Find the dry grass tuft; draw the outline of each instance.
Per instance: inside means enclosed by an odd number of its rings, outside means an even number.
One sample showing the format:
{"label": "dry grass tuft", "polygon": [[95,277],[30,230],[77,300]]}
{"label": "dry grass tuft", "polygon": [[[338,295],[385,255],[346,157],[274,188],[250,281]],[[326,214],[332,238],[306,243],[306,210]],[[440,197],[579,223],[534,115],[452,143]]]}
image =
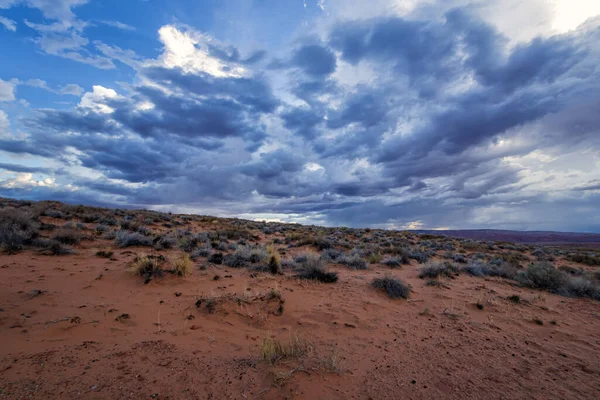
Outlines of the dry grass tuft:
{"label": "dry grass tuft", "polygon": [[183,253],[178,256],[173,258],[171,261],[173,267],[172,271],[175,275],[183,277],[191,274],[192,266],[193,264],[190,255],[186,253]]}
{"label": "dry grass tuft", "polygon": [[160,267],[158,258],[154,256],[150,256],[145,254],[140,254],[135,257],[130,266],[129,270],[132,274],[142,276],[146,279],[144,283],[148,283],[153,277],[160,277],[163,275],[163,271]]}
{"label": "dry grass tuft", "polygon": [[295,359],[301,358],[305,356],[309,353],[310,347],[307,342],[302,339],[298,336],[294,335],[284,342],[268,337],[264,339],[261,348],[261,359],[272,365],[284,360]]}

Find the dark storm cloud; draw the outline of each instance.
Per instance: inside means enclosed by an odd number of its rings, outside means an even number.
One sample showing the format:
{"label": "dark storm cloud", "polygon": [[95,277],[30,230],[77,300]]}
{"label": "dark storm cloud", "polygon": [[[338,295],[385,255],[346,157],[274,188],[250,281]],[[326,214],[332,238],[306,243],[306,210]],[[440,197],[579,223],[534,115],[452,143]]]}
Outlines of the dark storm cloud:
{"label": "dark storm cloud", "polygon": [[336,56],[329,48],[316,44],[308,44],[302,46],[296,50],[292,58],[291,63],[292,65],[300,68],[308,75],[314,77],[320,77],[332,74],[336,69]]}
{"label": "dark storm cloud", "polygon": [[209,54],[213,57],[217,58],[223,61],[230,63],[238,63],[244,65],[251,65],[259,62],[263,60],[267,55],[266,51],[262,50],[257,50],[248,55],[246,58],[242,58],[238,49],[232,46],[221,46],[209,44],[208,46]]}
{"label": "dark storm cloud", "polygon": [[565,37],[535,38],[528,43],[518,45],[505,61],[502,54],[505,41],[494,29],[469,15],[462,10],[457,9],[446,14],[447,21],[457,35],[464,35],[464,43],[468,51],[467,64],[475,73],[480,83],[489,86],[496,86],[501,93],[508,92],[533,83],[552,83],[561,75],[568,71],[585,57],[585,51],[576,47],[570,38]]}
{"label": "dark storm cloud", "polygon": [[[242,212],[283,213],[317,215],[329,224],[359,226],[390,223],[399,226],[421,220],[425,226],[500,227],[527,228],[520,214],[542,219],[541,211],[559,214],[545,227],[576,226],[565,218],[576,218],[577,212],[556,210],[577,205],[592,207],[599,188],[597,180],[565,190],[563,201],[527,189],[530,167],[505,162],[506,158],[550,149],[558,154],[583,150],[596,155],[600,146],[600,76],[596,66],[599,55],[600,23],[588,25],[585,35],[579,31],[536,39],[510,47],[507,39],[489,24],[461,9],[456,9],[435,20],[387,17],[337,23],[321,43],[306,37],[261,70],[264,51],[242,56],[235,47],[209,46],[209,55],[244,68],[244,76],[215,77],[210,74],[156,66],[138,68],[142,83],[116,98],[97,100],[115,111],[106,113],[80,106],[70,110],[41,110],[24,121],[29,133],[28,141],[0,138],[0,147],[6,152],[35,154],[94,169],[111,178],[146,184],[122,186],[105,178],[99,181],[79,180],[74,183],[89,192],[114,196],[124,203],[155,205],[230,202]],[[371,74],[353,85],[353,73]],[[587,228],[600,229],[600,221],[586,221]],[[79,152],[67,158],[65,151],[72,148]],[[309,162],[319,164],[323,168],[305,168]]]}
{"label": "dark storm cloud", "polygon": [[352,64],[357,64],[363,60],[392,65],[396,73],[406,76],[415,84],[430,85],[426,81],[433,80],[439,83],[450,81],[455,74],[459,72],[458,66],[457,43],[454,33],[447,25],[425,21],[417,21],[394,17],[388,17],[371,20],[347,22],[339,24],[330,33],[329,42],[332,47],[341,52],[342,59]]}
{"label": "dark storm cloud", "polygon": [[248,109],[258,113],[272,113],[279,104],[279,100],[274,96],[269,85],[264,78],[258,77],[247,78],[243,77],[215,77],[205,73],[186,73],[177,68],[166,68],[155,67],[142,70],[144,75],[153,80],[162,84],[166,84],[171,87],[174,86],[187,92],[202,96],[228,96],[237,103],[248,107]]}
{"label": "dark storm cloud", "polygon": [[255,177],[265,181],[279,176],[284,173],[292,173],[300,171],[304,165],[304,161],[300,155],[291,152],[280,150],[279,150],[265,154],[261,154],[259,160],[246,164],[241,168],[241,172],[246,175]]}
{"label": "dark storm cloud", "polygon": [[302,108],[297,108],[290,109],[281,113],[280,116],[284,122],[285,127],[308,139],[315,139],[318,135],[317,127],[324,123],[324,114],[319,114],[317,110],[310,109],[306,107]]}
{"label": "dark storm cloud", "polygon": [[51,173],[52,169],[48,168],[38,167],[30,167],[16,164],[4,163],[0,163],[0,169],[3,169],[9,171],[23,173]]}
{"label": "dark storm cloud", "polygon": [[346,126],[352,123],[360,123],[364,128],[368,128],[378,124],[385,120],[385,116],[390,109],[390,105],[385,103],[385,94],[380,92],[378,93],[373,93],[366,87],[360,87],[357,92],[349,97],[344,104],[342,110],[331,112],[327,121],[327,126],[331,129],[338,129]]}

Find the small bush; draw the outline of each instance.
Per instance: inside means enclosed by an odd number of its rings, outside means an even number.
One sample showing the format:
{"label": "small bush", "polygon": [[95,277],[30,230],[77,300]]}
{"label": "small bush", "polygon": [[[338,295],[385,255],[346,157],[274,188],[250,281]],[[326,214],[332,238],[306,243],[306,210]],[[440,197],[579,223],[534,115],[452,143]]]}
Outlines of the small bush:
{"label": "small bush", "polygon": [[39,225],[33,221],[30,215],[20,210],[10,208],[0,209],[0,247],[3,252],[11,254],[19,252],[26,246],[30,245],[33,239],[37,238],[39,234]]}
{"label": "small bush", "polygon": [[518,271],[514,265],[504,263],[504,261],[498,258],[498,262],[494,264],[486,264],[479,260],[471,262],[461,270],[473,276],[494,276],[506,278],[510,279],[514,279],[518,272]]}
{"label": "small bush", "polygon": [[283,342],[275,339],[267,338],[264,339],[261,347],[261,358],[270,364],[275,364],[280,361],[288,359],[299,358],[305,356],[309,350],[308,344],[297,336],[292,336],[289,341]]}
{"label": "small bush", "polygon": [[452,277],[460,271],[457,265],[449,262],[429,262],[424,266],[419,269],[419,278],[423,279],[424,278],[437,278],[441,276]]}
{"label": "small bush", "polygon": [[368,268],[368,264],[358,253],[354,253],[346,254],[342,255],[337,261],[342,264],[351,269],[364,270]]}
{"label": "small bush", "polygon": [[572,254],[565,257],[569,260],[577,263],[584,264],[590,266],[600,266],[600,257],[598,256],[594,256],[586,254]]}
{"label": "small bush", "polygon": [[321,253],[320,258],[325,262],[335,262],[338,258],[342,256],[343,254],[342,252],[338,250],[333,248],[330,248],[325,250]]}
{"label": "small bush", "polygon": [[173,234],[169,233],[158,237],[154,239],[154,248],[158,250],[163,249],[169,249],[174,248],[177,244],[177,239]]}
{"label": "small bush", "polygon": [[106,232],[110,230],[109,226],[103,224],[99,224],[95,226],[95,231],[99,233]]}
{"label": "small bush", "polygon": [[321,260],[314,256],[306,256],[301,263],[299,268],[299,272],[296,276],[301,279],[316,280],[325,283],[333,283],[337,282],[338,278],[337,273],[333,272],[327,272]]}
{"label": "small bush", "polygon": [[574,277],[567,277],[565,283],[559,288],[558,293],[565,296],[574,297],[586,297],[594,299],[600,300],[600,286],[594,281],[585,276],[576,276]]}
{"label": "small bush", "polygon": [[565,284],[566,280],[566,275],[562,272],[558,270],[550,263],[543,262],[541,263],[532,264],[524,271],[519,272],[516,276],[516,280],[523,285],[532,288],[539,289],[543,289],[556,292],[559,288]]}
{"label": "small bush", "polygon": [[206,247],[196,248],[191,251],[191,258],[194,260],[199,257],[207,257],[211,254],[212,250],[209,246],[204,246]]}
{"label": "small bush", "polygon": [[187,253],[183,253],[172,260],[173,267],[172,271],[175,275],[183,277],[189,275],[191,272],[192,266],[192,262],[190,257]]}
{"label": "small bush", "polygon": [[268,260],[268,268],[270,273],[274,275],[283,273],[282,270],[281,257],[273,246],[267,246]]}
{"label": "small bush", "polygon": [[148,283],[152,278],[157,277],[163,277],[163,271],[160,267],[159,262],[161,259],[155,256],[150,256],[142,254],[135,257],[135,258],[131,264],[129,271],[135,275],[143,276],[145,279],[144,283]]}
{"label": "small bush", "polygon": [[221,265],[223,262],[224,258],[222,253],[212,253],[208,258],[208,262],[211,263],[218,265]]}
{"label": "small bush", "polygon": [[391,268],[398,268],[402,266],[404,264],[410,264],[410,262],[409,258],[405,255],[400,255],[402,256],[391,257],[383,260],[383,264]]}
{"label": "small bush", "polygon": [[507,298],[507,299],[512,302],[516,304],[520,303],[521,301],[521,299],[519,295],[512,295]]}
{"label": "small bush", "polygon": [[70,246],[65,245],[60,242],[56,240],[50,239],[39,238],[34,241],[33,245],[40,247],[40,251],[42,254],[57,255],[62,255],[73,254],[74,252]]}
{"label": "small bush", "polygon": [[248,267],[252,264],[256,264],[261,263],[265,264],[269,262],[269,256],[265,248],[261,246],[254,246],[247,245],[243,246],[238,246],[234,252],[223,257],[223,263],[233,268],[244,268]]}
{"label": "small bush", "polygon": [[390,277],[386,277],[382,278],[375,278],[371,283],[372,287],[382,290],[386,292],[390,298],[403,298],[407,299],[409,296],[410,288],[399,279],[394,278]]}
{"label": "small bush", "polygon": [[100,250],[95,253],[96,255],[97,256],[106,258],[110,258],[113,256],[113,252],[109,250]]}
{"label": "small bush", "polygon": [[64,219],[65,217],[64,213],[58,210],[52,209],[48,208],[50,209],[45,210],[43,214],[43,215],[54,218],[60,219]]}
{"label": "small bush", "polygon": [[55,230],[52,235],[52,239],[53,239],[63,244],[71,245],[78,244],[81,240],[81,234],[76,230],[72,228],[60,228]]}
{"label": "small bush", "polygon": [[135,246],[152,246],[152,239],[145,236],[139,233],[130,232],[124,231],[120,231],[116,233],[115,242],[117,246],[122,248],[126,247]]}

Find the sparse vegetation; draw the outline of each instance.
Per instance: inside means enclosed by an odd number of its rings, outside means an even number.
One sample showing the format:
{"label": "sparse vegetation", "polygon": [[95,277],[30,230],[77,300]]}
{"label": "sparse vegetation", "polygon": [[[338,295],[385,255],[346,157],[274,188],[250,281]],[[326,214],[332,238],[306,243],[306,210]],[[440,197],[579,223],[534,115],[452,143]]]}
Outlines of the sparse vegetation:
{"label": "sparse vegetation", "polygon": [[300,262],[300,266],[298,267],[299,273],[298,271],[297,277],[301,279],[314,280],[319,281],[325,283],[334,283],[338,281],[338,277],[337,273],[333,272],[327,272],[323,263],[320,259],[315,256],[309,255],[304,257]]}
{"label": "sparse vegetation", "polygon": [[183,253],[171,259],[172,267],[173,265],[172,271],[175,275],[183,277],[189,275],[192,269],[192,261],[189,254]]}
{"label": "sparse vegetation", "polygon": [[429,278],[431,279],[441,277],[453,277],[460,272],[459,268],[456,264],[449,262],[445,261],[443,262],[430,262],[425,265],[419,269],[419,278]]}
{"label": "sparse vegetation", "polygon": [[301,358],[307,354],[310,348],[307,342],[296,335],[292,335],[287,341],[282,341],[268,337],[263,340],[261,347],[261,359],[272,365],[284,360]]}
{"label": "sparse vegetation", "polygon": [[132,274],[137,275],[144,277],[144,283],[149,283],[153,278],[162,277],[164,273],[160,265],[164,260],[163,258],[151,255],[139,254],[141,255],[137,255],[131,264],[129,270]]}
{"label": "sparse vegetation", "polygon": [[401,298],[408,299],[410,292],[410,288],[403,282],[399,279],[389,276],[382,278],[376,278],[370,283],[374,288],[379,289],[385,291],[390,298]]}
{"label": "sparse vegetation", "polygon": [[152,239],[139,233],[135,232],[121,231],[116,232],[115,242],[118,247],[125,248],[123,247],[138,246],[152,246]]}

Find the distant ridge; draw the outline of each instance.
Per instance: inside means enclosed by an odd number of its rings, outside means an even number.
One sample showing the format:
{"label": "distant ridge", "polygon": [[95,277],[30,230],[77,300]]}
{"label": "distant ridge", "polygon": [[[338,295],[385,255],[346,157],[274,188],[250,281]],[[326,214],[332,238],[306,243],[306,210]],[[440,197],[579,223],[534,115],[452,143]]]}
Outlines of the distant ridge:
{"label": "distant ridge", "polygon": [[412,232],[420,234],[430,234],[437,235],[480,240],[499,241],[527,244],[570,244],[574,245],[579,244],[600,244],[600,234],[596,233],[561,232],[551,231],[522,231],[506,230],[484,229],[475,229],[471,230],[409,230]]}

